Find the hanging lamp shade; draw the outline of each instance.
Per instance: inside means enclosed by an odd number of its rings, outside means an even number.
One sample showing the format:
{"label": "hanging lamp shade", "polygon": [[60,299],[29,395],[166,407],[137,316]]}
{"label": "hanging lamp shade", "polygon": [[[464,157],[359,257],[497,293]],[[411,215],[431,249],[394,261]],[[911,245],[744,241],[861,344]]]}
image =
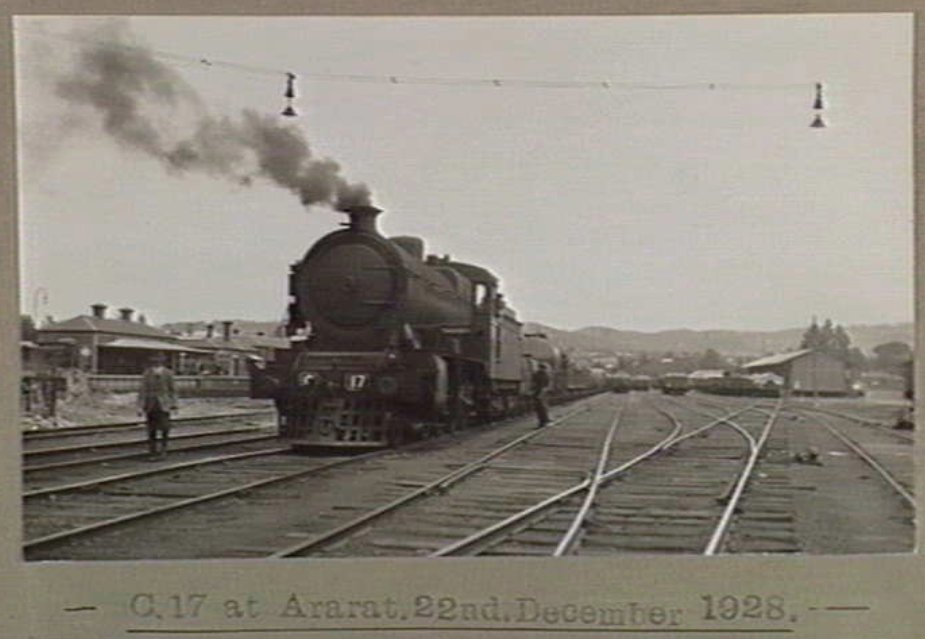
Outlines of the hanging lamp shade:
{"label": "hanging lamp shade", "polygon": [[811,128],[826,128],[827,126],[821,114],[817,113],[814,118],[813,122],[810,125]]}
{"label": "hanging lamp shade", "polygon": [[296,96],[295,83],[296,76],[292,73],[286,72],[286,86],[284,92],[284,97],[286,98],[287,104],[281,113],[281,115],[288,117],[296,117],[298,114],[291,103]]}
{"label": "hanging lamp shade", "polygon": [[822,83],[815,83],[815,97],[813,105],[813,110],[823,110],[825,107],[823,96],[823,87]]}

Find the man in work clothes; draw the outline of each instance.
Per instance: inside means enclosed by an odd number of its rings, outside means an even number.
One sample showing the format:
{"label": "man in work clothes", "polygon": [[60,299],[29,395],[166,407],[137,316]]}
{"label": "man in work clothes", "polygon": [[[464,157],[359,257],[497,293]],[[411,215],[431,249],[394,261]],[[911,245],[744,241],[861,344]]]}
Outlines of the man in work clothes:
{"label": "man in work clothes", "polygon": [[165,366],[166,358],[161,352],[152,357],[152,365],[143,373],[138,398],[138,410],[146,418],[149,449],[152,457],[164,457],[166,453],[170,426],[170,411],[177,409],[177,402],[173,372]]}
{"label": "man in work clothes", "polygon": [[531,378],[531,395],[538,421],[538,428],[542,428],[548,424],[550,420],[546,403],[546,396],[551,380],[546,363],[540,363],[537,369],[533,374]]}

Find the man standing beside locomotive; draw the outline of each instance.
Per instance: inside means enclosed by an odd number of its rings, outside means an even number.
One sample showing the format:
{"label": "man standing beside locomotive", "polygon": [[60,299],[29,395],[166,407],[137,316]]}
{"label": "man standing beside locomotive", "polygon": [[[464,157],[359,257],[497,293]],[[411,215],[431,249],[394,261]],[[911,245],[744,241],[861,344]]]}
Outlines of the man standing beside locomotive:
{"label": "man standing beside locomotive", "polygon": [[156,353],[151,360],[151,366],[144,371],[138,396],[138,410],[146,418],[149,449],[152,457],[162,457],[166,455],[170,426],[170,410],[177,410],[177,402],[173,372],[165,366],[166,358],[163,353]]}
{"label": "man standing beside locomotive", "polygon": [[538,428],[542,428],[548,424],[550,420],[546,403],[546,396],[551,380],[545,363],[540,363],[531,378],[531,395],[538,421]]}

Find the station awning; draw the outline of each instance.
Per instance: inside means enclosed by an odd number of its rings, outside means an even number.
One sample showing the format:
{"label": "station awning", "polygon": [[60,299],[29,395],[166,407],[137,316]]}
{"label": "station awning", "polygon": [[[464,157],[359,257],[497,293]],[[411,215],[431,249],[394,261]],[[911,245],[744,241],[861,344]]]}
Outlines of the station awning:
{"label": "station awning", "polygon": [[99,347],[104,348],[135,349],[191,353],[208,354],[209,351],[189,347],[181,346],[171,342],[130,338],[120,338],[113,341],[99,344]]}

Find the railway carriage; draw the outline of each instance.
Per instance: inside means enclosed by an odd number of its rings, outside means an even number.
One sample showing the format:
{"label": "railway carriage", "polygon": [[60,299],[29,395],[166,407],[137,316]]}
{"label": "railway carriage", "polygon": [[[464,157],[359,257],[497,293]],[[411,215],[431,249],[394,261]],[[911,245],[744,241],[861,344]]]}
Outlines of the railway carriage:
{"label": "railway carriage", "polygon": [[666,373],[659,378],[659,386],[663,394],[670,395],[684,395],[692,388],[689,376],[683,373]]}
{"label": "railway carriage", "polygon": [[751,376],[728,374],[721,377],[700,380],[696,386],[698,390],[707,393],[721,395],[763,397],[778,397],[781,393],[780,386],[770,383],[761,384]]}

